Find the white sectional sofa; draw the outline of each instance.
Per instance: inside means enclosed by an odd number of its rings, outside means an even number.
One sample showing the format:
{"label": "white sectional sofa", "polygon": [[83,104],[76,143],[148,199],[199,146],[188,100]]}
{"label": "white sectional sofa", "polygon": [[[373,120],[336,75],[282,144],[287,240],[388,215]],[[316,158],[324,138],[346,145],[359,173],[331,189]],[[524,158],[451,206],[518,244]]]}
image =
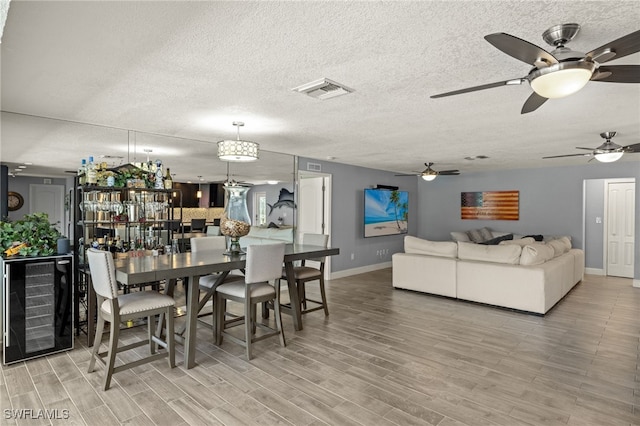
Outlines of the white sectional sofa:
{"label": "white sectional sofa", "polygon": [[431,241],[405,236],[405,253],[396,253],[392,257],[394,287],[466,300],[540,314],[545,314],[584,277],[584,251],[571,248],[570,238],[565,237],[544,243],[535,242],[532,238],[503,242],[498,245],[484,245],[467,242]]}

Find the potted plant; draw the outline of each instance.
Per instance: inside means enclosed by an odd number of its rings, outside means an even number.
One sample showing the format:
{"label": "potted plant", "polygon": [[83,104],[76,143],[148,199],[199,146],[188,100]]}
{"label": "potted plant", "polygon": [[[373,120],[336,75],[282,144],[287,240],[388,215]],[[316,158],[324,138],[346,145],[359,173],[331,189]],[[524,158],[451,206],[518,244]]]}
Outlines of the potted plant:
{"label": "potted plant", "polygon": [[57,247],[57,240],[62,237],[61,233],[50,223],[46,213],[33,213],[35,214],[25,215],[22,219],[12,222],[0,222],[0,247],[2,251],[2,257],[9,257],[15,255],[32,257],[43,256],[48,256],[56,253]]}

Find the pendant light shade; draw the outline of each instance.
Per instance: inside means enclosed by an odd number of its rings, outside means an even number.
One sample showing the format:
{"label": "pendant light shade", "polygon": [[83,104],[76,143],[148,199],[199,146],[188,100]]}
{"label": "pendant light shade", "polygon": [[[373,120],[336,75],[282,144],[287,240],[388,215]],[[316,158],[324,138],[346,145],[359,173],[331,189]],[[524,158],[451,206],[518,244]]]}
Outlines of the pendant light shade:
{"label": "pendant light shade", "polygon": [[224,140],[218,142],[218,159],[225,161],[245,162],[257,160],[259,155],[259,144],[251,141],[240,140],[239,132],[239,128],[245,124],[242,122],[233,122],[233,124],[237,129],[237,140]]}

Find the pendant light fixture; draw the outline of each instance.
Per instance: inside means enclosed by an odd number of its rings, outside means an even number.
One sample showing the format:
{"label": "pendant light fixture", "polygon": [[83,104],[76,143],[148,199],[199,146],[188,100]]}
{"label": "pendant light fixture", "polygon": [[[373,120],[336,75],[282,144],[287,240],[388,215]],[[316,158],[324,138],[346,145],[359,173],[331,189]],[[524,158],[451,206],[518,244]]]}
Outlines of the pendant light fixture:
{"label": "pendant light fixture", "polygon": [[196,192],[196,196],[198,199],[202,198],[201,184],[202,180],[202,176],[198,176],[199,180],[198,187],[198,191]]}
{"label": "pendant light fixture", "polygon": [[233,124],[237,129],[237,140],[224,140],[218,142],[218,159],[225,161],[230,161],[243,162],[254,161],[258,159],[259,149],[259,144],[255,142],[242,140],[240,139],[239,132],[240,127],[244,126],[244,122],[233,122]]}

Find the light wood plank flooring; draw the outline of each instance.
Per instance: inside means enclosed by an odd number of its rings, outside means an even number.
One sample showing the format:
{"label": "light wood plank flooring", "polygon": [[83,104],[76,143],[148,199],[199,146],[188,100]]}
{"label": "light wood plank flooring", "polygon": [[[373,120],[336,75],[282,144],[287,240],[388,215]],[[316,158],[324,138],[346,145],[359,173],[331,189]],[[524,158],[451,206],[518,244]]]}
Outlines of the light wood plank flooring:
{"label": "light wood plank flooring", "polygon": [[[283,316],[288,347],[280,347],[276,338],[256,343],[252,362],[246,362],[243,348],[227,341],[220,348],[212,344],[211,329],[198,326],[197,367],[188,371],[182,368],[182,347],[178,345],[178,367],[170,370],[164,360],[116,374],[110,391],[101,391],[102,370],[88,375],[89,352],[83,335],[77,340],[75,350],[2,368],[0,376],[0,424],[175,425],[440,425],[640,425],[640,395],[638,357],[640,330],[640,290],[631,287],[631,280],[588,276],[545,317],[530,315],[391,288],[391,273],[389,269],[327,282],[330,317],[319,311],[304,316],[304,331],[294,332],[290,316]],[[19,420],[9,411],[23,409],[48,410],[67,420]],[[128,339],[146,334],[142,326],[128,331]],[[311,283],[308,292],[318,287]]]}

